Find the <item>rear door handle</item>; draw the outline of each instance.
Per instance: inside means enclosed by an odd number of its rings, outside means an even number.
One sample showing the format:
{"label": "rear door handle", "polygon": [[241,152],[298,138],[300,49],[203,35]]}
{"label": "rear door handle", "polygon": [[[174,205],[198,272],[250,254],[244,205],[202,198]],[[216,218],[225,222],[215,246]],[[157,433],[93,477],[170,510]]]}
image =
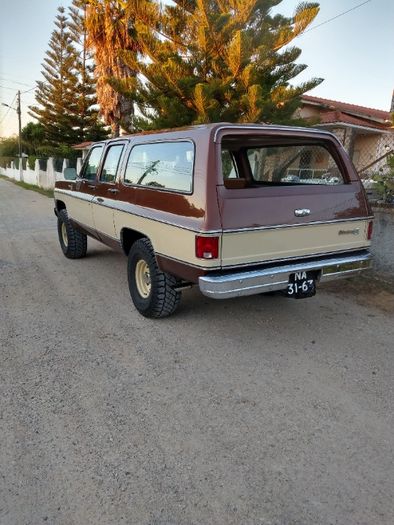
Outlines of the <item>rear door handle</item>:
{"label": "rear door handle", "polygon": [[109,188],[107,191],[110,193],[115,194],[119,193],[119,189],[115,188]]}
{"label": "rear door handle", "polygon": [[97,188],[96,187],[95,185],[88,184],[88,188],[93,189]]}

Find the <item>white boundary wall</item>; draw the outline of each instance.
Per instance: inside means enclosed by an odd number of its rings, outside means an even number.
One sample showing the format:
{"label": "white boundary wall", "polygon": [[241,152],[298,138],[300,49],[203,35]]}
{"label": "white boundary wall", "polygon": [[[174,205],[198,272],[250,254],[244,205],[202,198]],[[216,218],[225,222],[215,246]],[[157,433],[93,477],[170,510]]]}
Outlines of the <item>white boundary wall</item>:
{"label": "white boundary wall", "polygon": [[[54,159],[50,157],[47,161],[47,170],[41,170],[39,164],[39,160],[35,160],[35,167],[33,171],[27,166],[25,170],[16,168],[14,162],[11,163],[11,167],[4,168],[0,167],[0,174],[17,181],[22,181],[35,186],[45,189],[53,189],[56,181],[65,180],[63,175],[65,168],[67,168],[69,163],[67,159],[63,160],[62,172],[56,172],[54,168]],[[82,161],[79,157],[77,160],[77,173],[80,170]]]}

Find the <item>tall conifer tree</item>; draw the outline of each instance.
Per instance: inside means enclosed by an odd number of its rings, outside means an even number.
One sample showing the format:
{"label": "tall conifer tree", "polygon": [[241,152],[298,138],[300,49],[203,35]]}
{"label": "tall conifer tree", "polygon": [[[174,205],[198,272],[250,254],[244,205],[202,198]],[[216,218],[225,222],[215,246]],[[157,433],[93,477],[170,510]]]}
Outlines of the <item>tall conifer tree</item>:
{"label": "tall conifer tree", "polygon": [[30,114],[36,118],[44,127],[46,144],[51,147],[57,147],[61,145],[71,145],[80,141],[80,134],[77,102],[79,97],[77,88],[78,84],[77,57],[77,52],[72,44],[72,40],[68,26],[64,8],[59,7],[55,22],[55,28],[51,36],[48,50],[44,59],[42,73],[45,81],[37,81],[35,96],[37,105],[30,107]]}
{"label": "tall conifer tree", "polygon": [[130,85],[119,83],[118,87],[124,91],[129,88],[128,96],[137,102],[140,115],[133,120],[137,129],[172,127],[186,124],[219,121],[242,122],[289,122],[300,102],[300,96],[320,83],[322,79],[312,79],[297,86],[292,85],[292,80],[305,69],[305,65],[296,63],[301,53],[300,49],[290,46],[292,40],[303,32],[314,19],[319,10],[318,3],[301,2],[297,7],[292,18],[272,14],[272,9],[280,4],[282,0],[176,0],[164,5],[156,1],[124,0],[129,22],[138,36],[140,51],[139,56],[125,49],[121,55],[127,66],[138,73],[138,81]]}
{"label": "tall conifer tree", "polygon": [[68,26],[72,40],[77,52],[76,68],[78,76],[78,82],[77,89],[79,95],[77,101],[77,112],[78,125],[81,141],[92,140],[98,140],[106,138],[107,134],[100,120],[97,103],[96,90],[96,83],[94,77],[94,66],[92,54],[87,45],[87,31],[86,27],[87,5],[87,0],[73,0],[72,4],[69,8],[69,22]]}

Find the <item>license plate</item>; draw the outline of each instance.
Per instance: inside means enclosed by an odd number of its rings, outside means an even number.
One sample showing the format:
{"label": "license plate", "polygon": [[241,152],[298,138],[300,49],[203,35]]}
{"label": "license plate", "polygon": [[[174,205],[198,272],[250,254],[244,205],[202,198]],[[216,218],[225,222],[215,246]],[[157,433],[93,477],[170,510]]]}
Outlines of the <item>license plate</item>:
{"label": "license plate", "polygon": [[287,287],[287,296],[297,298],[301,298],[310,297],[316,294],[315,280],[313,273],[303,271],[290,274],[289,281]]}

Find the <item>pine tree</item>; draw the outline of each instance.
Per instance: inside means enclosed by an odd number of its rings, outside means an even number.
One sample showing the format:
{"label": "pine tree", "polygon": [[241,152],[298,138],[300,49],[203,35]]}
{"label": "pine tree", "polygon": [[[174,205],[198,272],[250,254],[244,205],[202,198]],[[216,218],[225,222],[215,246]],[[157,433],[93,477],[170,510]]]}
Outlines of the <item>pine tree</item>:
{"label": "pine tree", "polygon": [[87,46],[87,31],[86,27],[87,5],[87,0],[73,0],[72,4],[69,8],[69,18],[68,27],[72,40],[77,52],[76,69],[78,76],[78,81],[77,90],[79,94],[77,101],[77,110],[78,126],[80,134],[80,141],[99,140],[106,138],[107,134],[100,120],[97,104],[96,89],[96,84],[93,73],[94,69],[93,57]]}
{"label": "pine tree", "polygon": [[319,9],[318,4],[304,2],[298,5],[292,18],[272,14],[272,8],[278,5],[282,0],[175,0],[170,4],[162,5],[155,1],[125,0],[128,22],[138,36],[139,56],[124,49],[121,55],[126,65],[139,73],[136,82],[130,84],[119,82],[117,87],[137,103],[140,116],[134,118],[134,126],[138,129],[174,127],[186,124],[220,121],[241,122],[269,122],[282,123],[289,122],[300,102],[300,96],[320,83],[322,79],[312,79],[295,87],[290,82],[307,67],[296,62],[301,53],[300,49],[289,45],[293,39],[303,32],[314,19]]}
{"label": "pine tree", "polygon": [[71,145],[80,141],[80,136],[77,101],[79,97],[77,89],[78,83],[78,73],[76,68],[77,58],[77,53],[72,43],[64,8],[59,7],[55,22],[55,28],[51,36],[48,50],[44,59],[42,73],[45,81],[38,81],[35,93],[36,105],[30,107],[30,114],[35,117],[44,128],[46,145],[55,148],[61,145]]}

